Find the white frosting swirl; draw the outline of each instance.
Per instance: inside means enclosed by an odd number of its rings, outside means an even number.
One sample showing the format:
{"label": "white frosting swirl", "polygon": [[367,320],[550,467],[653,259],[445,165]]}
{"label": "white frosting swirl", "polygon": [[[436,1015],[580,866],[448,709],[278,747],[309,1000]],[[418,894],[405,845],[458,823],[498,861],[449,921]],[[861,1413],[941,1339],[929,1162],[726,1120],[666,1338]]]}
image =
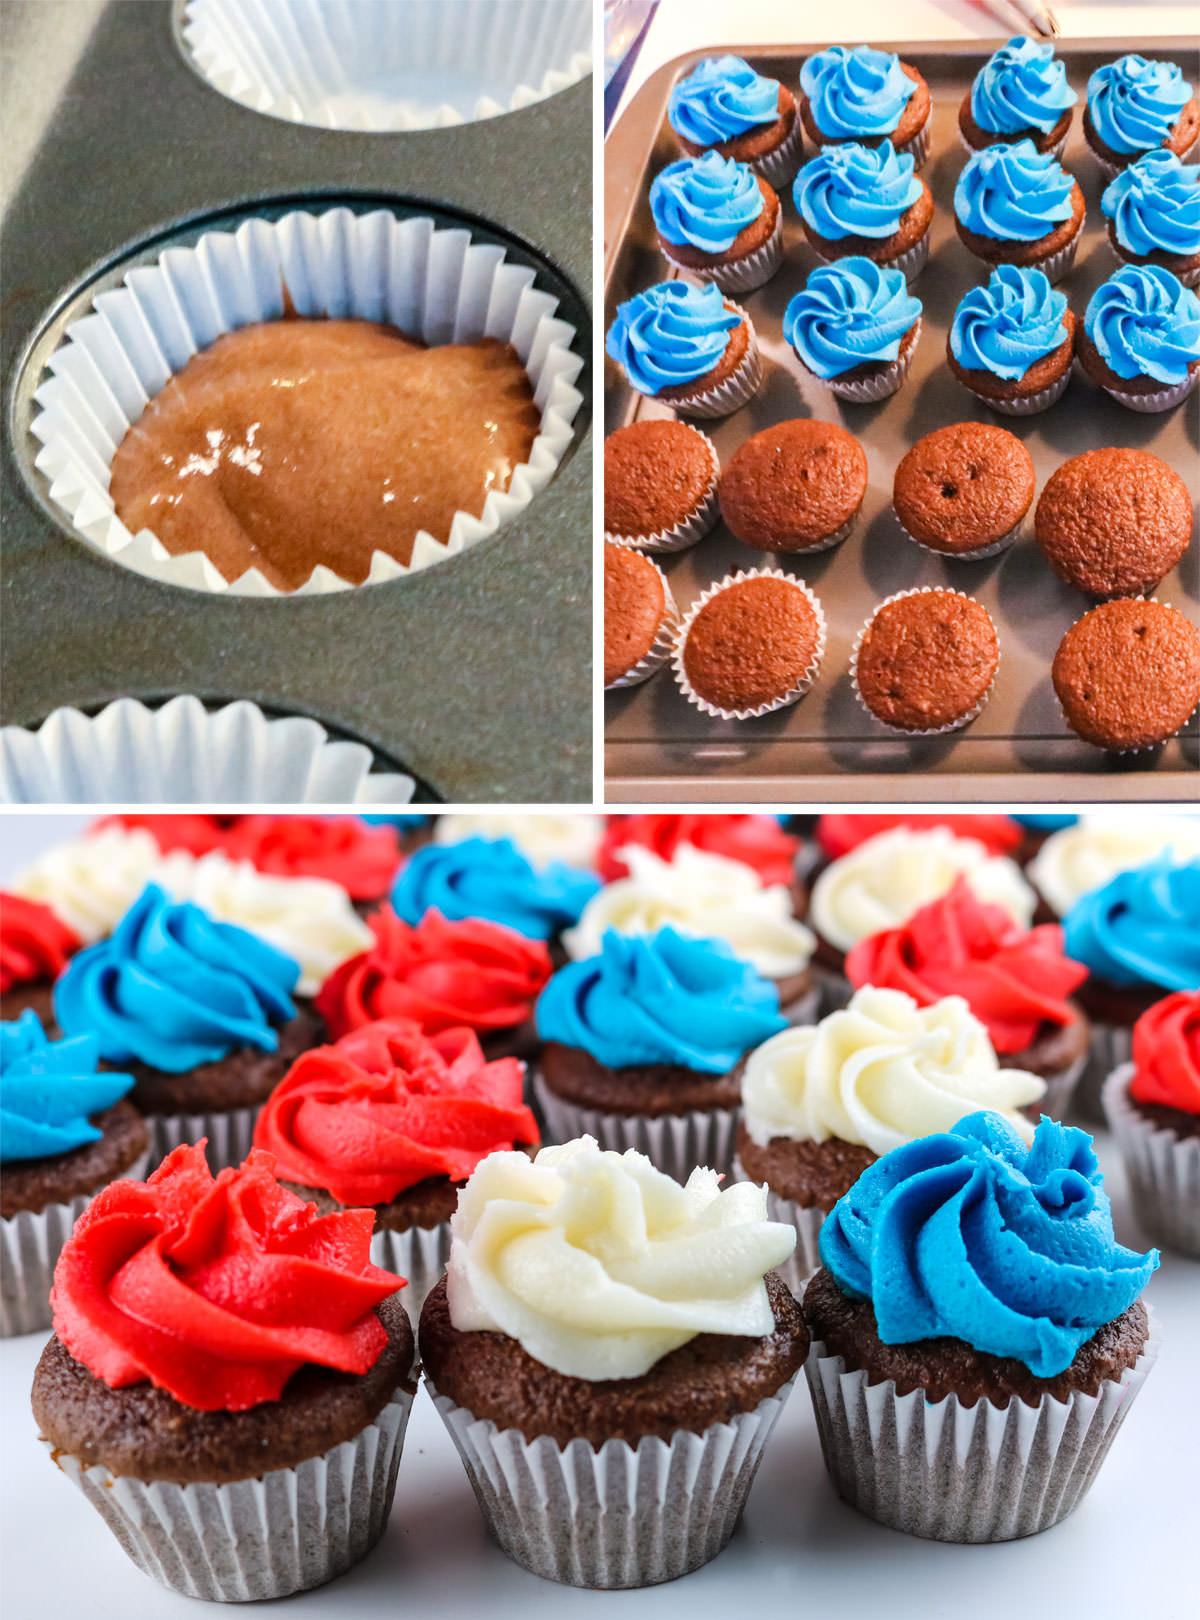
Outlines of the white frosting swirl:
{"label": "white frosting swirl", "polygon": [[924,1009],[903,992],[865,986],[846,1005],[814,1026],[790,1028],[765,1042],[748,1058],[742,1085],[742,1119],[751,1138],[762,1147],[776,1137],[820,1142],[833,1138],[866,1147],[879,1156],[917,1137],[949,1130],[965,1116],[981,1108],[999,1112],[1030,1141],[1033,1127],[1016,1111],[1044,1095],[1045,1081],[1022,1070],[1001,1069],[984,1026],[971,1014],[964,998],[948,997]]}
{"label": "white frosting swirl", "polygon": [[683,1187],[636,1151],[602,1151],[593,1138],[586,1136],[560,1146],[543,1148],[532,1161],[520,1152],[495,1152],[483,1159],[460,1193],[447,1269],[450,1318],[459,1331],[492,1330],[514,1337],[528,1354],[559,1373],[592,1381],[641,1376],[664,1356],[704,1331],[761,1338],[775,1327],[763,1276],[790,1255],[797,1239],[792,1226],[768,1221],[764,1189],[746,1181],[722,1189],[716,1171],[696,1167]]}
{"label": "white frosting swirl", "polygon": [[650,934],[667,925],[694,937],[724,939],[735,953],[769,978],[784,978],[806,969],[817,943],[811,931],[793,916],[790,892],[784,885],[765,886],[757,872],[742,863],[683,843],[668,862],[647,848],[631,845],[622,850],[630,875],[607,885],[587,903],[577,925],[562,936],[570,956],[578,960],[599,954],[604,933],[610,928],[624,934]]}
{"label": "white frosting swirl", "polygon": [[556,860],[578,868],[593,869],[604,830],[603,817],[593,814],[489,812],[485,813],[452,813],[439,816],[434,829],[434,840],[441,844],[450,844],[475,836],[491,839],[509,838],[535,867],[543,867]]}
{"label": "white frosting swirl", "polygon": [[1052,833],[1029,866],[1029,874],[1042,896],[1061,919],[1084,894],[1103,886],[1122,871],[1136,868],[1169,850],[1182,860],[1200,857],[1200,816],[1133,816],[1124,814],[1117,816],[1096,815],[1083,817],[1075,824]]}
{"label": "white frosting swirl", "polygon": [[844,952],[871,934],[903,924],[916,909],[948,892],[959,873],[965,875],[972,890],[980,899],[998,905],[1023,927],[1031,925],[1037,899],[1014,860],[992,854],[977,840],[957,838],[946,827],[923,831],[899,828],[874,836],[829,865],[817,878],[810,898],[810,917],[816,930],[831,945]]}
{"label": "white frosting swirl", "polygon": [[18,874],[11,884],[13,892],[49,906],[87,945],[106,937],[145,888],[161,858],[157,842],[144,830],[113,826],[50,849]]}

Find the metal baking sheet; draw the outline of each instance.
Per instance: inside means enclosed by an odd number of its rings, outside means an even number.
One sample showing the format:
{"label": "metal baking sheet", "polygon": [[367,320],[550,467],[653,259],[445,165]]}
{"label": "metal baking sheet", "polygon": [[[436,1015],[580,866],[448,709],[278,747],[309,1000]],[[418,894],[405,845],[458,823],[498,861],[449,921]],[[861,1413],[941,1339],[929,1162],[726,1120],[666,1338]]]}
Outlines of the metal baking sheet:
{"label": "metal baking sheet", "polygon": [[[712,720],[685,702],[668,671],[638,687],[606,696],[606,797],[611,801],[809,801],[1194,799],[1200,782],[1200,716],[1160,751],[1121,759],[1094,749],[1066,731],[1052,690],[1049,668],[1062,633],[1092,604],[1054,576],[1029,535],[1003,556],[974,563],[943,560],[919,549],[901,535],[889,508],[893,471],[909,445],[935,427],[960,420],[992,420],[1016,433],[1031,450],[1040,490],[1055,466],[1086,449],[1109,444],[1148,448],[1171,464],[1200,496],[1200,394],[1164,416],[1137,415],[1112,401],[1076,371],[1065,397],[1044,414],[1026,419],[994,416],[955,381],[945,361],[946,334],[959,298],[986,273],[957,238],[952,209],[954,185],[965,158],[957,133],[957,110],[976,72],[1002,40],[987,43],[885,46],[916,66],[929,82],[933,103],[932,154],[922,171],[937,204],[928,265],[912,286],[924,305],[924,327],[911,373],[898,394],[876,405],[845,404],[802,376],[780,328],[785,307],[817,260],[806,244],[788,188],[783,198],[786,262],[765,287],[740,299],[752,317],[768,361],[764,386],[745,408],[719,423],[706,423],[724,465],[741,441],[774,422],[805,414],[843,422],[867,450],[871,480],[858,527],[841,548],[811,557],[757,554],[720,525],[694,549],[660,561],[683,611],[711,583],[739,568],[776,565],[805,579],[820,597],[829,623],[829,645],[819,683],[798,705],[746,724]],[[877,602],[905,587],[941,584],[967,591],[982,600],[997,624],[1002,653],[998,685],[984,714],[967,731],[931,740],[895,739],[869,720],[854,699],[847,667],[854,636]],[[673,273],[656,248],[647,192],[656,173],[681,154],[665,117],[670,90],[708,51],[678,58],[646,82],[608,139],[605,155],[605,326],[621,301]],[[1059,284],[1080,320],[1092,291],[1117,265],[1103,232],[1100,172],[1081,135],[1081,101],[1063,159],[1085,192],[1088,212],[1075,269]],[[605,361],[605,433],[635,419],[670,412],[633,392],[614,363]],[[1194,533],[1189,551],[1155,595],[1200,618],[1200,541]],[[1072,85],[1081,93],[1093,69],[1139,44],[1057,42]],[[820,45],[739,51],[758,71],[796,86],[800,63]],[[1154,55],[1178,61],[1192,83],[1200,78],[1194,41],[1154,41]]]}
{"label": "metal baking sheet", "polygon": [[[359,134],[316,129],[257,114],[213,90],[186,59],[177,33],[183,0],[5,0],[6,124],[28,137],[28,162],[0,164],[4,228],[5,501],[0,719],[30,726],[64,703],[92,710],[123,694],[153,700],[188,691],[212,701],[249,697],[271,712],[307,714],[374,747],[385,770],[400,762],[446,802],[582,801],[591,798],[591,426],[587,402],[577,418],[575,440],[552,482],[516,521],[467,552],[405,580],[324,597],[262,601],[204,594],[145,580],[95,552],[71,534],[22,477],[14,451],[36,377],[22,375],[22,360],[66,317],[80,284],[148,242],[231,210],[348,203],[439,215],[503,243],[512,257],[549,266],[539,280],[562,298],[561,314],[579,328],[579,349],[590,361],[591,205],[591,79],[509,116],[448,129],[399,134]],[[66,76],[55,71],[65,42],[80,35],[84,8],[94,21]],[[590,401],[590,366],[576,385]]]}

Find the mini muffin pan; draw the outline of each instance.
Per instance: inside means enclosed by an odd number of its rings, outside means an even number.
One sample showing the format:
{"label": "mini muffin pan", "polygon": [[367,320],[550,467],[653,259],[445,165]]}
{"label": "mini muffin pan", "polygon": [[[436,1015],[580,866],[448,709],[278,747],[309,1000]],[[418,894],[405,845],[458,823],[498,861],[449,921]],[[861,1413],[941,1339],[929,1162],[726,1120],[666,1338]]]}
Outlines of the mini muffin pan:
{"label": "mini muffin pan", "polygon": [[[584,80],[521,111],[452,127],[401,133],[349,133],[282,121],[238,104],[203,80],[182,41],[183,0],[137,4],[88,0],[91,25],[74,65],[53,73],[64,32],[59,6],[18,1],[7,8],[13,124],[30,133],[28,161],[6,164],[2,182],[6,240],[5,449],[9,488],[4,566],[3,722],[33,727],[63,705],[91,712],[122,695],[154,701],[189,692],[210,703],[248,698],[268,712],[306,715],[374,750],[378,769],[409,771],[444,801],[576,801],[590,798],[590,314],[591,82]],[[249,216],[340,206],[428,217],[502,248],[507,259],[533,269],[536,286],[554,295],[585,359],[573,437],[553,479],[513,521],[469,550],[413,576],[336,595],[265,600],[206,594],[141,577],[87,548],[50,500],[28,427],[45,357],[101,284],[136,260]],[[84,5],[69,7],[76,30]]]}
{"label": "mini muffin pan", "polygon": [[[805,241],[789,186],[783,195],[785,263],[763,289],[739,296],[756,328],[767,366],[760,393],[733,416],[706,425],[724,466],[740,443],[771,423],[805,415],[840,421],[862,441],[869,460],[869,488],[854,533],[837,549],[813,555],[753,553],[720,524],[695,547],[675,557],[660,557],[682,613],[715,581],[739,568],[776,565],[813,587],[829,622],[829,642],[820,679],[801,703],[742,724],[712,719],[688,704],[668,674],[606,698],[606,797],[611,801],[836,801],[1192,799],[1200,779],[1200,714],[1163,749],[1113,757],[1076,739],[1065,727],[1049,677],[1060,638],[1092,601],[1055,578],[1032,539],[1032,509],[1019,542],[1002,556],[974,562],[940,559],[903,536],[890,507],[893,471],[912,443],[936,427],[961,420],[993,420],[1022,439],[1035,461],[1038,495],[1056,466],[1087,449],[1102,446],[1144,447],[1164,459],[1200,496],[1200,393],[1165,415],[1140,415],[1117,405],[1076,369],[1064,397],[1040,416],[996,418],[955,380],[945,360],[946,337],[958,300],[988,273],[958,240],[953,217],[953,188],[965,159],[956,114],[976,72],[1003,40],[989,43],[888,46],[924,74],[933,95],[932,149],[922,172],[936,204],[928,265],[910,285],[923,304],[924,327],[910,374],[897,395],[874,405],[842,404],[812,379],[806,380],[782,334],[783,310],[817,260]],[[1001,662],[995,691],[982,715],[964,731],[918,740],[889,734],[857,705],[848,667],[854,639],[878,602],[918,586],[947,586],[975,596],[989,609],[1001,640]],[[671,87],[711,51],[695,51],[658,71],[641,89],[607,141],[605,157],[605,329],[623,300],[676,273],[657,250],[647,193],[654,176],[681,152],[665,116]],[[1091,293],[1119,264],[1106,239],[1100,202],[1104,179],[1081,134],[1083,91],[1094,68],[1140,46],[1138,42],[1058,43],[1071,85],[1080,93],[1063,161],[1084,190],[1088,210],[1075,268],[1059,283],[1080,323]],[[1200,532],[1153,595],[1200,620]],[[610,360],[605,367],[605,433],[639,418],[669,413],[632,389]],[[736,51],[760,72],[796,87],[802,61],[821,46]],[[1200,84],[1200,63],[1191,40],[1154,40],[1152,55],[1178,61],[1188,79]]]}

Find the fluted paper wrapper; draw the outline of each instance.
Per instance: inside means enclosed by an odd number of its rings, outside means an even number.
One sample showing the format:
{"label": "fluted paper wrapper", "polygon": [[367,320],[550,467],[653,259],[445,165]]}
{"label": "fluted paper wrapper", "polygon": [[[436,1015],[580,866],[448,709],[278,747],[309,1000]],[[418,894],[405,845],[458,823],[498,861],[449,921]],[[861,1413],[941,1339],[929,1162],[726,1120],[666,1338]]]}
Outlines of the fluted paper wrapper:
{"label": "fluted paper wrapper", "polygon": [[893,515],[900,530],[910,542],[932,555],[951,561],[977,561],[1006,551],[1019,539],[1029,513],[1024,513],[1019,521],[995,540],[967,551],[947,551],[930,545],[914,536],[903,523],[893,508]]}
{"label": "fluted paper wrapper", "polygon": [[659,241],[665,259],[683,273],[703,282],[714,282],[724,292],[748,292],[761,287],[777,272],[783,256],[783,213],[780,205],[774,229],[767,241],[751,253],[730,261],[716,261],[700,267],[684,264],[672,255],[670,242]]}
{"label": "fluted paper wrapper", "polygon": [[533,1078],[536,1101],[546,1125],[545,1139],[550,1143],[568,1143],[585,1134],[593,1136],[602,1148],[620,1153],[632,1149],[647,1156],[659,1170],[682,1183],[698,1165],[728,1175],[734,1160],[738,1118],[737,1109],[694,1110],[678,1115],[652,1116],[616,1113],[586,1108],[558,1097],[546,1084],[540,1073]]}
{"label": "fluted paper wrapper", "polygon": [[1078,1083],[1088,1065],[1089,1055],[1086,1051],[1062,1072],[1049,1076],[1043,1076],[1047,1089],[1041,1098],[1027,1106],[1023,1112],[1035,1125],[1043,1114],[1058,1121],[1064,1121],[1070,1109]]}
{"label": "fluted paper wrapper", "polygon": [[[774,1270],[795,1297],[801,1300],[806,1284],[821,1264],[818,1246],[819,1235],[828,1211],[815,1207],[805,1207],[779,1194],[766,1183],[756,1183],[765,1185],[768,1219],[793,1227],[797,1236],[796,1246],[791,1256]],[[737,1181],[756,1181],[746,1171],[740,1159],[735,1155],[731,1178]]]}
{"label": "fluted paper wrapper", "polygon": [[1113,1071],[1130,1063],[1132,1058],[1132,1025],[1122,1026],[1104,1023],[1092,1019],[1089,1051],[1083,1073],[1077,1086],[1074,1098],[1074,1111],[1097,1124],[1105,1119],[1100,1097],[1104,1082]]}
{"label": "fluted paper wrapper", "polygon": [[732,305],[747,322],[748,336],[747,350],[741,363],[729,378],[685,400],[672,402],[676,415],[698,419],[715,419],[727,416],[743,406],[759,390],[763,377],[763,363],[755,330],[745,313],[738,305]]}
{"label": "fluted paper wrapper", "polygon": [[621,535],[605,530],[605,541],[644,551],[667,553],[682,552],[699,542],[714,526],[719,516],[718,483],[720,468],[716,448],[704,433],[688,424],[680,424],[702,439],[711,461],[711,479],[709,487],[697,508],[686,518],[669,529],[657,531],[647,536]]}
{"label": "fluted paper wrapper", "polygon": [[923,318],[918,316],[915,338],[907,349],[875,375],[864,379],[844,380],[838,377],[818,378],[835,396],[857,404],[875,402],[891,396],[900,389],[909,371],[920,341]]}
{"label": "fluted paper wrapper", "polygon": [[1153,1241],[1200,1260],[1200,1137],[1181,1137],[1143,1116],[1129,1099],[1129,1086],[1135,1069],[1131,1063],[1118,1068],[1105,1082],[1101,1093],[1104,1112],[1122,1155],[1138,1220]]}
{"label": "fluted paper wrapper", "polygon": [[0,802],[12,803],[403,804],[410,802],[416,783],[407,775],[371,772],[373,754],[364,744],[333,740],[317,721],[299,716],[269,719],[255,703],[241,700],[211,711],[196,697],[187,694],[154,709],[130,697],[114,701],[93,717],[69,707],[55,710],[35,732],[9,725],[0,732]]}
{"label": "fluted paper wrapper", "polygon": [[433,1228],[414,1226],[404,1230],[385,1228],[376,1230],[371,1240],[371,1259],[373,1264],[406,1278],[407,1286],[400,1291],[400,1297],[414,1326],[418,1324],[421,1310],[428,1292],[444,1273],[450,1251],[451,1235],[449,1222],[441,1222]]}
{"label": "fluted paper wrapper", "polygon": [[[963,715],[941,726],[913,729],[893,725],[877,716],[863,698],[858,682],[858,664],[865,635],[875,617],[884,607],[908,597],[928,592],[948,590],[948,587],[919,587],[894,594],[877,605],[856,636],[851,653],[850,670],[852,685],[855,697],[865,714],[878,726],[894,735],[907,738],[915,738],[941,735],[962,729],[978,718],[990,699],[999,674],[999,663],[990,683],[976,704]],[[968,593],[952,591],[949,593],[964,596]]]}
{"label": "fluted paper wrapper", "polygon": [[664,595],[664,613],[648,652],[620,676],[606,684],[605,691],[619,690],[640,684],[650,678],[670,660],[674,652],[680,624],[680,614],[666,579],[657,565],[652,564],[659,575]]}
{"label": "fluted paper wrapper", "polygon": [[611,1438],[598,1449],[582,1438],[562,1447],[546,1435],[528,1441],[519,1430],[499,1430],[491,1420],[481,1420],[429,1386],[435,1405],[459,1451],[486,1524],[503,1551],[518,1564],[542,1578],[576,1586],[611,1589],[651,1586],[686,1575],[712,1560],[727,1543],[741,1515],[767,1441],[795,1381],[795,1376],[755,1408],[697,1434],[680,1430],[667,1442],[655,1436],[643,1437],[636,1446]]}
{"label": "fluted paper wrapper", "polygon": [[229,583],[202,551],[172,555],[147,528],[134,535],[116,515],[109,491],[112,459],[127,432],[166,384],[197,353],[231,330],[283,317],[287,293],[298,316],[382,321],[432,346],[493,338],[512,345],[528,375],[542,424],[527,461],[514,469],[508,490],[489,492],[479,517],[459,510],[444,538],[420,531],[407,566],[377,550],[364,585],[404,577],[468,548],[512,520],[550,480],[568,445],[582,396],[573,385],[583,365],[575,328],[555,316],[557,298],[534,287],[534,270],[506,260],[502,249],[423,217],[401,219],[383,209],[360,215],[343,206],[320,213],[292,212],[275,221],[251,218],[232,231],[209,231],[192,247],[169,247],[155,263],[128,270],[121,287],[96,294],[93,312],[72,323],[47,365],[52,375],[37,388],[32,433],[43,445],[35,464],[50,484],[50,496],[82,539],[114,560],[155,580],[209,592],[256,596],[305,595],[357,588],[323,564],[294,593],[281,592],[254,567]]}
{"label": "fluted paper wrapper", "polygon": [[[692,605],[679,631],[674,651],[674,676],[680,690],[689,702],[711,717],[730,720],[745,720],[759,717],[795,703],[808,692],[819,675],[826,648],[827,625],[819,600],[804,581],[776,569],[752,569],[729,574],[706,590]],[[686,673],[683,657],[688,632],[700,611],[709,600],[731,585],[747,579],[767,577],[783,580],[803,591],[816,617],[818,628],[818,642],[815,654],[803,676],[786,692],[777,698],[749,708],[736,710],[722,709],[696,693]]]}
{"label": "fluted paper wrapper", "polygon": [[1102,390],[1128,409],[1143,414],[1156,414],[1172,408],[1180,403],[1194,391],[1200,378],[1200,371],[1192,371],[1183,382],[1147,392],[1124,391],[1107,386]]}
{"label": "fluted paper wrapper", "polygon": [[214,1175],[224,1168],[240,1166],[253,1146],[254,1126],[263,1104],[220,1111],[144,1116],[150,1139],[150,1165],[153,1170],[168,1153],[182,1144],[193,1144],[207,1137],[206,1157]]}
{"label": "fluted paper wrapper", "polygon": [[870,1385],[866,1371],[846,1371],[843,1357],[830,1355],[822,1341],[813,1342],[805,1367],[826,1466],[840,1496],[868,1517],[904,1533],[947,1542],[994,1543],[1040,1533],[1066,1518],[1086,1494],[1158,1352],[1152,1316],[1150,1337],[1138,1361],[1117,1380],[1105,1380],[1095,1396],[1076,1391],[1064,1402],[1045,1395],[1033,1408],[1015,1396],[1003,1410],[984,1397],[968,1408],[953,1394],[934,1404],[919,1390],[898,1396],[893,1380]]}
{"label": "fluted paper wrapper", "polygon": [[896,147],[896,151],[902,155],[911,155],[914,159],[914,168],[918,172],[927,159],[930,151],[931,137],[932,107],[924,123],[912,138]]}
{"label": "fluted paper wrapper", "polygon": [[774,150],[747,162],[746,166],[778,190],[792,182],[798,172],[803,156],[804,138],[802,121],[797,110],[792,129],[786,139]]}
{"label": "fluted paper wrapper", "polygon": [[1065,391],[1070,381],[1071,369],[1069,364],[1060,378],[1046,388],[1024,397],[997,399],[968,388],[968,392],[982,404],[1002,415],[1017,417],[1039,414],[1059,399]]}
{"label": "fluted paper wrapper", "polygon": [[239,1602],[277,1598],[325,1584],[361,1560],[381,1536],[391,1508],[412,1395],[399,1390],[371,1424],[354,1438],[294,1467],[267,1472],[257,1478],[217,1484],[149,1482],[112,1474],[103,1465],[87,1463],[42,1441],[58,1465],[100,1513],[125,1552],[141,1570],[175,1592],[210,1601]]}

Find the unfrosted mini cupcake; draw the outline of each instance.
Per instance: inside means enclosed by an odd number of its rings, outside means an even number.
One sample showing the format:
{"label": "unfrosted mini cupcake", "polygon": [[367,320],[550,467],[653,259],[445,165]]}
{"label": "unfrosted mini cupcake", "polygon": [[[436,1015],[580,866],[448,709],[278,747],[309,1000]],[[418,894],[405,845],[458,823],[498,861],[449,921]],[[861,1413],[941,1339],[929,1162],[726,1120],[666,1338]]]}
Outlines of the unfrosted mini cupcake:
{"label": "unfrosted mini cupcake", "polygon": [[723,297],[715,282],[698,287],[682,281],[659,283],[620,305],[606,338],[606,354],[620,365],[633,389],[676,410],[680,415],[704,419],[727,416],[745,404],[759,388],[763,374],[756,333],[744,310]]}
{"label": "unfrosted mini cupcake", "polygon": [[991,694],[1001,659],[995,625],[983,605],[965,593],[930,587],[920,587],[892,596],[877,607],[859,633],[852,651],[850,669],[853,690],[865,712],[893,732],[909,737],[937,735],[960,729],[979,717]]}
{"label": "unfrosted mini cupcake", "polygon": [[739,445],[720,477],[719,500],[722,519],[737,539],[757,550],[801,555],[822,551],[841,543],[852,531],[868,486],[868,461],[861,442],[840,424],[806,418],[783,421],[756,433]]}
{"label": "unfrosted mini cupcake", "polygon": [[12,893],[0,892],[0,1018],[11,1022],[26,1010],[32,1010],[44,1025],[53,1022],[52,996],[54,983],[64,970],[68,960],[80,947],[81,941],[50,907]]}
{"label": "unfrosted mini cupcake", "polygon": [[674,650],[680,619],[675,600],[663,573],[652,560],[631,547],[607,541],[604,547],[603,679],[605,691],[625,689],[648,680],[668,662]]}
{"label": "unfrosted mini cupcake", "polygon": [[771,185],[745,165],[711,151],[701,157],[679,160],[658,173],[650,187],[649,202],[656,229],[659,248],[669,263],[703,281],[713,281],[725,292],[745,293],[762,286],[778,270],[783,254],[782,212],[778,196]]}
{"label": "unfrosted mini cupcake", "polygon": [[868,258],[853,256],[811,271],[802,289],[788,303],[783,320],[784,335],[806,372],[824,383],[835,396],[855,402],[871,402],[887,397],[899,390],[910,367],[921,330],[921,302],[909,292],[903,272],[881,267]]}
{"label": "unfrosted mini cupcake", "polygon": [[888,139],[900,154],[912,156],[919,167],[928,155],[932,109],[929,88],[919,71],[893,54],[864,45],[849,48],[838,45],[808,57],[801,69],[800,116],[813,142],[820,147],[850,141],[873,147]]}
{"label": "unfrosted mini cupcake", "polygon": [[1042,271],[1003,263],[992,271],[986,286],[970,288],[958,304],[947,340],[947,358],[951,371],[977,399],[1003,415],[1038,414],[1061,397],[1069,381],[1075,345],[1075,317],[1068,307],[1065,294],[1055,291]]}
{"label": "unfrosted mini cupcake", "polygon": [[1193,524],[1191,496],[1181,476],[1163,460],[1145,449],[1104,447],[1083,452],[1057,467],[1045,484],[1037,504],[1034,526],[1038,547],[1059,578],[1092,596],[1101,599],[1143,595],[1153,590],[1184,555],[1190,542]]}
{"label": "unfrosted mini cupcake", "polygon": [[1136,412],[1155,413],[1171,408],[1189,395],[1200,379],[1200,297],[1166,269],[1152,264],[1123,266],[1096,289],[1087,306],[1078,354],[1088,375],[1113,398]]}
{"label": "unfrosted mini cupcake", "polygon": [[1156,748],[1181,731],[1200,703],[1200,629],[1175,608],[1151,599],[1132,598],[1103,602],[1086,613],[1063,635],[1051,666],[1051,679],[1066,725],[1088,744],[1118,754]]}
{"label": "unfrosted mini cupcake", "polygon": [[711,440],[695,426],[676,420],[641,419],[615,431],[605,439],[603,477],[605,540],[653,552],[675,553],[693,546],[708,533],[718,518],[717,489],[720,462]]}
{"label": "unfrosted mini cupcake", "polygon": [[785,85],[755,72],[744,60],[731,56],[706,59],[672,88],[668,104],[668,118],[685,152],[694,157],[711,152],[742,162],[777,188],[785,184],[793,177],[801,157],[803,135],[794,97]]}
{"label": "unfrosted mini cupcake", "polygon": [[1085,216],[1085,200],[1080,186],[1052,154],[1039,152],[1031,140],[990,145],[971,157],[959,175],[954,194],[955,221],[960,240],[979,259],[989,266],[1004,263],[1041,269],[1051,283],[1058,281],[1073,264]]}
{"label": "unfrosted mini cupcake", "polygon": [[1200,105],[1177,63],[1153,60],[1133,52],[1095,70],[1089,78],[1083,128],[1088,145],[1107,179],[1148,151],[1161,147],[1184,158],[1193,147],[1200,132]]}
{"label": "unfrosted mini cupcake", "polygon": [[803,166],[793,185],[793,197],[808,243],[825,263],[856,254],[902,272],[910,279],[919,274],[927,260],[934,205],[928,186],[915,175],[912,155],[898,155],[888,139],[875,148],[855,142],[825,146]]}
{"label": "unfrosted mini cupcake", "polygon": [[1133,265],[1155,264],[1175,274],[1184,286],[1195,287],[1200,280],[1200,165],[1184,165],[1173,152],[1157,150],[1146,153],[1120,172],[1108,184],[1101,199],[1110,245],[1120,258]]}
{"label": "unfrosted mini cupcake", "polygon": [[969,152],[995,144],[1030,139],[1039,151],[1061,158],[1078,95],[1068,85],[1065,64],[1055,56],[1053,44],[1037,42],[1025,36],[1014,36],[990,57],[976,75],[957,115],[960,135]]}
{"label": "unfrosted mini cupcake", "polygon": [[778,570],[759,569],[727,575],[693,603],[678,633],[674,653],[674,673],[678,687],[687,701],[713,718],[738,721],[756,719],[792,705],[805,696],[819,675],[826,647],[826,621],[818,598],[804,582]]}
{"label": "unfrosted mini cupcake", "polygon": [[918,545],[941,556],[975,560],[1003,552],[1018,538],[1034,497],[1036,485],[1034,465],[1028,449],[1013,433],[989,423],[962,422],[945,425],[919,438],[898,462],[893,481],[893,508],[904,533]]}

